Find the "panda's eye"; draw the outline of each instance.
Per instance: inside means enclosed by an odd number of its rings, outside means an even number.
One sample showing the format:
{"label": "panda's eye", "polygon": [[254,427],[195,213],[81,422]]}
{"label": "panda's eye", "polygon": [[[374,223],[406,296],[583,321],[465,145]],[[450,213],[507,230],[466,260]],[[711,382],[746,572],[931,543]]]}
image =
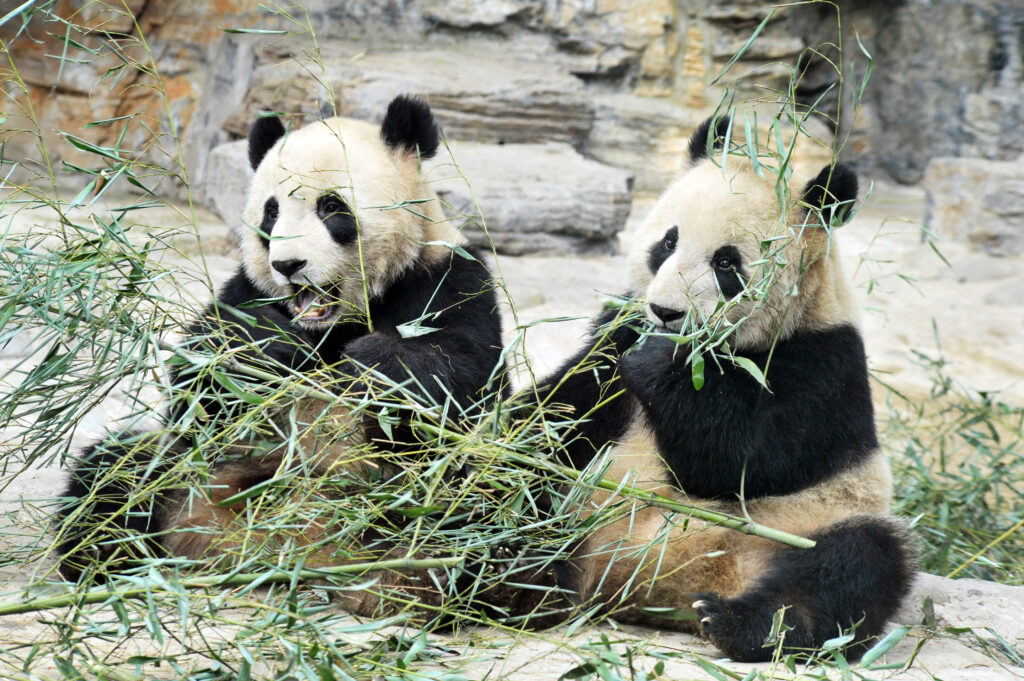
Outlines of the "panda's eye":
{"label": "panda's eye", "polygon": [[666,231],[663,241],[663,246],[667,252],[674,251],[677,245],[678,237],[678,227],[674,226]]}
{"label": "panda's eye", "polygon": [[317,201],[317,209],[318,215],[322,220],[347,211],[347,205],[337,195],[330,193],[319,197]]}
{"label": "panda's eye", "polygon": [[259,237],[261,242],[265,248],[269,248],[269,237],[272,233],[275,224],[278,218],[279,206],[276,198],[271,197],[265,202],[263,212],[263,218],[259,228]]}
{"label": "panda's eye", "polygon": [[727,298],[731,298],[744,291],[744,282],[747,276],[742,267],[743,260],[738,248],[732,245],[727,245],[716,250],[710,260],[720,292]]}
{"label": "panda's eye", "polygon": [[715,260],[714,265],[716,269],[725,271],[726,270],[731,270],[735,265],[734,260],[730,257],[720,257]]}
{"label": "panda's eye", "polygon": [[661,267],[671,256],[677,246],[678,234],[678,226],[673,226],[667,230],[663,238],[653,245],[648,255],[648,267],[652,273],[657,273]]}
{"label": "panda's eye", "polygon": [[316,206],[318,216],[335,242],[343,245],[353,242],[357,235],[357,224],[352,212],[344,201],[334,193],[327,193],[318,197]]}

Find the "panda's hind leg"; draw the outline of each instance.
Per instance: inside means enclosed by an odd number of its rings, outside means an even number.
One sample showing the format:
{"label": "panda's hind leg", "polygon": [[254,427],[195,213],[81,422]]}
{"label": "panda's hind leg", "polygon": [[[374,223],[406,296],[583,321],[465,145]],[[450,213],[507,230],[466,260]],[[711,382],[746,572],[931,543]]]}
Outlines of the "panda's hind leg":
{"label": "panda's hind leg", "polygon": [[828,526],[810,535],[817,545],[809,549],[788,548],[776,554],[764,573],[747,589],[734,598],[725,598],[713,593],[699,593],[694,604],[702,634],[731,658],[738,661],[762,661],[771,659],[774,646],[766,645],[776,611],[785,607],[783,647],[788,651],[814,649],[856,624],[855,637],[846,650],[858,658],[870,639],[878,635],[908,592],[914,575],[916,554],[911,540],[900,523],[889,518],[861,515]]}

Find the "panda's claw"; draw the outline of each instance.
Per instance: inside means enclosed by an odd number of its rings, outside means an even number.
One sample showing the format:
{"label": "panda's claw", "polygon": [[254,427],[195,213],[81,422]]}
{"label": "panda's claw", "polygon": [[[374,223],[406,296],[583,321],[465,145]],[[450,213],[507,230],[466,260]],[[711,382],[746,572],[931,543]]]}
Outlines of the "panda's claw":
{"label": "panda's claw", "polygon": [[692,609],[697,610],[703,609],[708,607],[707,601],[702,599],[696,601],[692,603]]}

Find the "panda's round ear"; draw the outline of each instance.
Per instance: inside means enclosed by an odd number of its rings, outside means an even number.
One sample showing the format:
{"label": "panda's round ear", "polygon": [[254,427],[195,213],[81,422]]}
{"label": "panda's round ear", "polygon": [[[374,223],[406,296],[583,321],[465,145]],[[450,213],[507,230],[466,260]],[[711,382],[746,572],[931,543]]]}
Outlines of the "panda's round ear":
{"label": "panda's round ear", "polygon": [[400,94],[391,101],[384,119],[381,130],[381,136],[387,147],[393,151],[411,154],[419,153],[420,158],[425,159],[433,157],[436,153],[439,145],[439,131],[429,107],[421,98]]}
{"label": "panda's round ear", "polygon": [[857,177],[853,169],[844,164],[826,165],[805,187],[800,200],[810,210],[819,210],[828,225],[838,226],[848,221],[853,205],[857,198],[859,187]]}
{"label": "panda's round ear", "polygon": [[258,117],[251,127],[248,138],[248,155],[251,168],[255,170],[270,149],[285,133],[285,128],[281,119],[277,116],[264,111],[265,115]]}
{"label": "panda's round ear", "polygon": [[689,152],[691,163],[695,163],[699,160],[708,157],[709,149],[713,151],[719,151],[723,148],[730,124],[730,118],[727,114],[718,117],[713,116],[704,121],[693,134],[689,142]]}

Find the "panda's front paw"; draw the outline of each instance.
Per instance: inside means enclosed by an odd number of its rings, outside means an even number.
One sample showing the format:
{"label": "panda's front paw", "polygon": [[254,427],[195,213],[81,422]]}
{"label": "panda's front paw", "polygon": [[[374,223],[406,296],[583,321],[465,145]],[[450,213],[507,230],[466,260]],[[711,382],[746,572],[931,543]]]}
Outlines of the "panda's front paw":
{"label": "panda's front paw", "polygon": [[621,358],[619,366],[627,387],[635,391],[650,381],[651,377],[662,375],[667,367],[673,363],[680,351],[680,346],[673,341],[662,336],[649,336],[642,345],[633,349]]}
{"label": "panda's front paw", "polygon": [[368,368],[374,367],[382,364],[386,364],[399,353],[399,340],[397,336],[383,331],[375,331],[350,341],[345,345],[344,352],[346,357]]}

